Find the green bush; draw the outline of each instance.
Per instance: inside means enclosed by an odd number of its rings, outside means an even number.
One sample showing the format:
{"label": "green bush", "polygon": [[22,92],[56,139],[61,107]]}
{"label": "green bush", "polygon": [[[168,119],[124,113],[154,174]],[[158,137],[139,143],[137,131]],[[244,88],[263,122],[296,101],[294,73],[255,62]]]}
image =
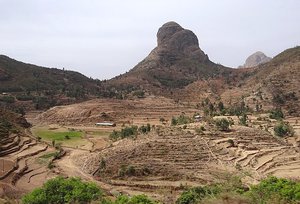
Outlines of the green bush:
{"label": "green bush", "polygon": [[[115,130],[111,133],[109,137],[111,138],[109,139],[115,140],[122,139],[130,137],[137,135],[138,131],[138,127],[136,126],[132,126],[130,127],[126,127],[122,129],[120,130],[122,131],[115,131]],[[146,128],[148,128],[147,126]]]}
{"label": "green bush", "polygon": [[0,99],[0,101],[2,101],[6,103],[14,103],[15,102],[15,98],[12,96],[1,96]]}
{"label": "green bush", "polygon": [[222,131],[228,131],[230,126],[232,125],[232,122],[229,120],[225,118],[220,118],[222,119],[218,119],[214,120],[214,122],[218,129]]}
{"label": "green bush", "polygon": [[110,203],[113,204],[155,204],[158,203],[150,199],[145,195],[137,195],[130,198],[130,197],[123,195],[119,196],[115,201],[115,202]]}
{"label": "green bush", "polygon": [[243,113],[241,116],[240,118],[239,116],[239,121],[240,125],[247,126],[248,126],[247,120],[248,118],[247,114]]}
{"label": "green bush", "polygon": [[269,117],[272,119],[280,120],[284,118],[284,115],[281,109],[274,109],[276,110],[272,110],[270,113]]}
{"label": "green bush", "polygon": [[294,135],[294,131],[293,127],[289,125],[290,124],[282,121],[278,123],[274,126],[274,129],[275,135],[282,137],[285,136],[292,136]]}
{"label": "green bush", "polygon": [[253,203],[263,203],[261,204],[268,203],[299,203],[300,201],[300,183],[286,179],[282,178],[270,177],[262,181],[257,185],[252,187],[250,191],[245,194],[250,197]]}
{"label": "green bush", "polygon": [[74,203],[88,203],[94,200],[98,200],[102,198],[102,193],[100,189],[93,183],[82,182],[79,178],[71,178],[65,179],[61,177],[57,177],[48,181],[40,188],[38,188],[27,194],[22,198],[22,204],[50,204],[57,203],[55,204]]}
{"label": "green bush", "polygon": [[177,119],[176,117],[172,117],[171,124],[171,125],[175,126],[176,125],[182,125],[187,124],[193,122],[193,120],[189,117],[182,114],[183,115],[180,115]]}

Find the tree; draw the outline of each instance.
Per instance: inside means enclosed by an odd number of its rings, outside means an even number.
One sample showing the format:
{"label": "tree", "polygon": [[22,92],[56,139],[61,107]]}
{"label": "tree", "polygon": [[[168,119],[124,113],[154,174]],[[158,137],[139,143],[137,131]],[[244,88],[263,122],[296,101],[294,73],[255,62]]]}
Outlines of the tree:
{"label": "tree", "polygon": [[100,189],[93,183],[83,182],[78,178],[71,178],[65,179],[62,177],[57,177],[48,181],[40,188],[38,188],[27,194],[22,198],[22,203],[27,204],[50,204],[57,203],[55,204],[76,203],[88,203],[94,200],[98,200],[104,197]]}
{"label": "tree", "polygon": [[281,109],[280,108],[278,109],[272,110],[270,113],[269,117],[272,119],[280,120],[284,118],[284,115]]}
{"label": "tree", "polygon": [[215,124],[219,130],[223,131],[227,131],[229,130],[229,126],[233,125],[232,124],[230,120],[229,122],[229,120],[225,118],[220,118],[222,119],[217,119],[213,122],[215,122]]}
{"label": "tree", "polygon": [[282,122],[277,123],[274,127],[274,131],[276,135],[281,137],[286,136],[293,136],[294,134],[294,130],[292,126],[291,126],[287,123],[280,121]]}

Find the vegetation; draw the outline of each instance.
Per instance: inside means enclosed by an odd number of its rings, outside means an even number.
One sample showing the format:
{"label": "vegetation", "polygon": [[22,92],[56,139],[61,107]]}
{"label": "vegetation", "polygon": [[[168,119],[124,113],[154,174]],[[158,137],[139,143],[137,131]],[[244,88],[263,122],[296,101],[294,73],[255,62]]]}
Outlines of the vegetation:
{"label": "vegetation", "polygon": [[172,117],[171,124],[171,125],[175,126],[176,125],[182,125],[187,124],[193,122],[193,119],[188,116],[187,116],[183,114],[181,114],[178,118],[174,117]]}
{"label": "vegetation", "polygon": [[248,118],[247,114],[243,113],[241,116],[240,118],[239,116],[239,123],[244,126],[248,126],[247,120]]}
{"label": "vegetation", "polygon": [[119,131],[114,130],[110,135],[110,139],[115,140],[122,139],[135,136],[136,134],[137,136],[138,130],[138,126],[130,126],[132,127],[127,127],[123,128]]}
{"label": "vegetation", "polygon": [[136,136],[139,133],[146,134],[146,133],[151,131],[151,125],[149,124],[145,125],[147,126],[143,125],[139,127],[138,126],[134,126],[128,127],[123,128],[119,131],[114,130],[109,136],[110,139],[115,141],[115,140],[127,138]]}
{"label": "vegetation", "polygon": [[35,131],[35,135],[37,135],[43,139],[49,141],[56,141],[73,140],[78,138],[78,139],[82,137],[83,133],[78,131],[54,131],[42,129],[38,129]]}
{"label": "vegetation", "polygon": [[275,125],[274,128],[275,135],[282,137],[285,136],[292,136],[294,135],[294,131],[293,127],[286,122],[281,121]]}
{"label": "vegetation", "polygon": [[220,118],[222,119],[218,119],[214,120],[214,122],[218,129],[222,131],[229,131],[229,128],[232,124],[233,126],[233,121],[231,120],[229,120],[225,118]]}
{"label": "vegetation", "polygon": [[272,110],[270,113],[269,117],[272,119],[280,120],[284,118],[284,115],[281,109],[274,109],[276,110]]}
{"label": "vegetation", "polygon": [[[252,186],[250,189],[244,186],[241,181],[239,177],[231,177],[227,182],[221,183],[213,184],[200,187],[191,188],[183,192],[176,202],[176,204],[189,204],[212,203],[241,203],[254,204],[261,203],[259,204],[288,203],[299,203],[300,199],[300,182],[290,181],[292,180],[278,178],[274,177],[270,177],[262,181],[257,185]],[[238,201],[244,201],[242,202],[236,202]]]}
{"label": "vegetation", "polygon": [[129,197],[125,195],[122,195],[118,197],[114,202],[110,201],[107,201],[107,204],[155,204],[158,203],[150,199],[145,195],[138,195],[131,197]]}
{"label": "vegetation", "polygon": [[61,177],[57,177],[48,181],[40,188],[38,188],[27,194],[22,198],[22,204],[50,204],[55,203],[59,204],[72,203],[89,203],[94,200],[100,200],[103,198],[103,194],[99,188],[93,183],[82,182],[79,178],[71,178],[65,179]]}
{"label": "vegetation", "polygon": [[270,177],[262,181],[257,185],[252,187],[250,191],[246,193],[246,196],[250,197],[250,198],[252,202],[250,203],[299,203],[300,201],[300,182],[297,182],[282,178]]}

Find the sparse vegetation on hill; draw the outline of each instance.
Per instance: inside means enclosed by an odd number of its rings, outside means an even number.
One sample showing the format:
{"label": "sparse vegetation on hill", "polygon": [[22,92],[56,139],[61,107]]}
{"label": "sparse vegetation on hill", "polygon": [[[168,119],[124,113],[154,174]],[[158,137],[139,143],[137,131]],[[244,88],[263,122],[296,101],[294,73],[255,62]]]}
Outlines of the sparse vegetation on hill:
{"label": "sparse vegetation on hill", "polygon": [[182,114],[178,117],[172,117],[171,121],[171,125],[183,125],[193,122],[193,119],[190,117],[183,114]]}

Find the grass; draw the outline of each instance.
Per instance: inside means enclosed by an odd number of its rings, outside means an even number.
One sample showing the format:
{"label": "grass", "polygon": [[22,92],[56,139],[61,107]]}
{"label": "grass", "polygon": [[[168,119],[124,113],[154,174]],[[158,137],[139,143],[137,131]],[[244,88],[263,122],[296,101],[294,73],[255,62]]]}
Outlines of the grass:
{"label": "grass", "polygon": [[[81,138],[83,135],[83,133],[82,132],[74,131],[64,131],[43,129],[37,129],[34,134],[40,137],[45,140],[51,141],[54,140],[59,141],[72,140]],[[67,135],[69,138],[68,140],[66,137]]]}
{"label": "grass", "polygon": [[37,137],[39,137],[43,140],[48,142],[52,142],[54,139],[56,144],[60,143],[62,145],[72,147],[78,147],[87,144],[87,140],[83,138],[84,134],[83,132],[79,131],[75,131],[69,130],[65,128],[49,129],[49,127],[37,127],[32,129],[33,134]]}
{"label": "grass", "polygon": [[38,163],[43,164],[47,164],[51,158],[53,158],[57,152],[52,152],[44,154],[43,155],[37,158]]}

